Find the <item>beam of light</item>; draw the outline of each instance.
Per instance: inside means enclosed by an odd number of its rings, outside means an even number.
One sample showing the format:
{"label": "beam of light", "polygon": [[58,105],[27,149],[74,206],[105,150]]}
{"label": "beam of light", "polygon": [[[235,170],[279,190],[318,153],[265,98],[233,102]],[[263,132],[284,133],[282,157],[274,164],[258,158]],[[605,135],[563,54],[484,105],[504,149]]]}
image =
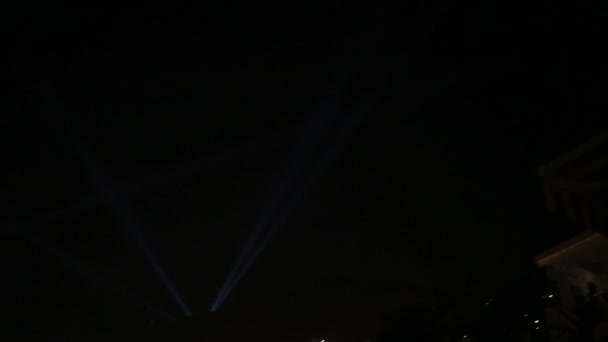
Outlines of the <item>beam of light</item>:
{"label": "beam of light", "polygon": [[316,166],[305,180],[300,185],[298,190],[286,204],[262,241],[258,244],[256,249],[251,253],[240,269],[234,271],[235,275],[231,280],[231,282],[226,284],[216,299],[211,309],[212,312],[217,311],[223,302],[241,279],[242,279],[262,251],[284,225],[293,211],[298,207],[312,187],[318,177],[320,177],[329,166],[332,160],[340,151],[349,140],[352,135],[363,122],[366,114],[370,111],[374,102],[372,97],[365,99],[348,123],[343,126],[334,143],[323,151]]}
{"label": "beam of light", "polygon": [[313,153],[317,143],[327,131],[338,107],[339,103],[325,103],[321,110],[310,118],[306,125],[301,132],[301,138],[295,146],[293,156],[286,165],[281,177],[277,180],[269,198],[264,204],[255,222],[251,233],[234,262],[224,282],[224,285],[218,296],[223,297],[227,288],[227,284],[231,283],[236,276],[238,271],[247,260],[249,255],[264,236],[265,231],[270,225],[274,216],[278,215],[277,212],[294,186],[297,178],[301,177],[310,157]]}
{"label": "beam of light", "polygon": [[359,61],[356,57],[347,61],[342,69],[329,83],[327,92],[321,99],[316,112],[310,118],[300,134],[301,138],[297,143],[292,157],[282,173],[282,177],[278,179],[269,198],[262,208],[255,222],[251,233],[240,251],[224,281],[224,285],[217,297],[223,297],[227,286],[237,274],[242,265],[247,262],[247,257],[262,237],[265,229],[269,226],[273,216],[278,215],[277,211],[285,200],[296,179],[300,176],[307,163],[309,156],[313,153],[317,142],[327,131],[329,124],[335,117],[335,113],[340,111],[340,100],[348,94],[349,87],[357,73]]}
{"label": "beam of light", "polygon": [[[314,143],[323,132],[324,125],[315,121],[309,124],[302,135],[306,139],[302,139],[297,145],[295,149],[294,158],[291,158],[284,171],[274,186],[269,199],[265,202],[254,224],[251,234],[245,242],[233,264],[223,284],[229,284],[236,275],[242,264],[246,262],[248,256],[259,242],[260,238],[263,236],[264,230],[267,227],[286,196],[294,181],[306,164],[307,156],[314,150]],[[219,295],[223,297],[224,286]],[[317,116],[316,119],[322,118],[322,116]],[[331,113],[322,113],[326,115]]]}
{"label": "beam of light", "polygon": [[318,165],[301,185],[293,198],[285,204],[285,208],[280,212],[279,216],[272,225],[262,241],[258,244],[256,249],[251,253],[240,269],[234,270],[236,275],[229,284],[227,283],[213,305],[212,311],[216,311],[232,289],[235,287],[238,282],[246,273],[258,256],[277,233],[291,214],[298,206],[308,192],[315,181],[323,172],[328,167],[332,157],[336,155],[350,136],[362,122],[364,113],[369,109],[369,100],[361,109],[358,113],[351,118],[351,122],[342,131],[337,140],[333,145],[326,149],[320,158]]}
{"label": "beam of light", "polygon": [[[328,93],[320,100],[319,111],[316,122],[310,123],[316,133],[304,132],[304,137],[296,150],[295,155],[279,183],[275,186],[270,198],[261,210],[251,233],[234,262],[224,282],[224,285],[217,298],[224,297],[227,286],[237,274],[243,263],[247,262],[247,256],[256,245],[263,232],[278,209],[283,201],[298,172],[303,168],[302,164],[306,162],[306,156],[314,147],[316,138],[323,133],[317,128],[325,126],[320,121],[327,120],[327,116],[332,116],[334,112],[339,111],[339,101],[328,101],[327,96],[340,99],[346,96],[350,89],[349,85],[357,78],[365,53],[372,50],[375,30],[368,30],[364,27],[361,35],[352,47],[352,52],[344,60],[344,65],[338,75],[331,80],[328,86]],[[373,24],[376,15],[369,15],[372,20],[368,21]]]}
{"label": "beam of light", "polygon": [[153,305],[143,298],[132,293],[126,289],[118,285],[107,278],[85,266],[76,259],[63,252],[48,242],[46,242],[37,238],[30,237],[29,241],[33,243],[37,250],[41,250],[60,259],[64,267],[72,270],[84,277],[90,278],[108,289],[117,293],[144,307],[145,309],[154,314],[160,319],[175,320],[175,317]]}
{"label": "beam of light", "polygon": [[163,284],[182,311],[187,317],[191,316],[191,310],[182,298],[167,273],[143,236],[134,218],[129,211],[126,204],[112,187],[109,178],[87,148],[83,140],[79,135],[76,129],[72,128],[66,121],[65,125],[74,146],[85,167],[87,173],[93,184],[97,189],[104,203],[115,213],[116,217],[124,229],[136,244],[155,272]]}

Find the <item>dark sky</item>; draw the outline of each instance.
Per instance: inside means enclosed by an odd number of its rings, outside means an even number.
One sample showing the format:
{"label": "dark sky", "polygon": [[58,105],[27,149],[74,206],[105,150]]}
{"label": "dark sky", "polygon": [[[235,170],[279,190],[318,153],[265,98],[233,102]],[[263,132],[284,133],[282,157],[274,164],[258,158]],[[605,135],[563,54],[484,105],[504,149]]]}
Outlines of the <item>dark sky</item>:
{"label": "dark sky", "polygon": [[56,9],[42,9],[34,17],[45,25],[15,27],[15,39],[8,51],[11,86],[1,120],[4,165],[2,224],[22,235],[3,234],[6,268],[15,293],[5,293],[29,313],[25,321],[41,327],[55,322],[84,321],[108,324],[145,320],[150,316],[133,302],[74,272],[76,268],[30,244],[34,236],[177,316],[178,309],[92,185],[63,127],[66,120],[80,132],[149,242],[196,315],[207,312],[229,268],[286,163],[290,160],[300,129],[317,108],[322,108],[340,92],[327,86],[347,67],[349,92],[342,107],[348,112],[362,96],[378,96],[360,129],[312,187],[308,196],[222,307],[223,314],[257,319],[280,328],[324,325],[372,327],[382,313],[421,299],[426,301],[449,291],[476,300],[518,276],[518,266],[537,252],[577,230],[546,214],[536,167],[606,127],[605,73],[599,48],[602,19],[599,15],[560,8],[505,7],[469,8],[416,6],[405,8],[361,8],[337,6],[297,9],[252,7],[238,12],[234,9],[168,8],[156,11],[110,8],[72,17]]}

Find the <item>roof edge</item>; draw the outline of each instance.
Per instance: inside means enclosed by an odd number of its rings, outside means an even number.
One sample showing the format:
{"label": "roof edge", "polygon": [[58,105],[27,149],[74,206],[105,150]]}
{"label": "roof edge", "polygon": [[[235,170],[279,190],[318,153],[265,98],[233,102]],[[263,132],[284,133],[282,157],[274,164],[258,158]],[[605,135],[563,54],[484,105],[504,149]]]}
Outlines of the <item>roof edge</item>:
{"label": "roof edge", "polygon": [[600,232],[592,231],[586,231],[581,233],[543,252],[538,255],[533,259],[536,264],[539,264],[558,253],[562,252],[588,240],[602,235]]}

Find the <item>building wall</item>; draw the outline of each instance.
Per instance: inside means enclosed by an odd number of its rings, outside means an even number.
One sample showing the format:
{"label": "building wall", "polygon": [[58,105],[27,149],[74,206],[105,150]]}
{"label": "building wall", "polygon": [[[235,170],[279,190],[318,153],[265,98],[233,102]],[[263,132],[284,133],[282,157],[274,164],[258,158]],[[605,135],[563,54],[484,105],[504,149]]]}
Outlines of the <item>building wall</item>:
{"label": "building wall", "polygon": [[[587,302],[596,301],[601,302],[608,301],[606,297],[606,291],[608,291],[608,277],[596,274],[578,265],[571,264],[569,265],[557,265],[547,270],[547,275],[549,279],[555,283],[557,293],[555,294],[559,299],[562,306],[570,308],[574,307],[582,302]],[[597,289],[595,293],[591,291],[590,284],[594,284]]]}
{"label": "building wall", "polygon": [[[580,339],[575,330],[581,326],[576,324],[578,308],[583,306],[603,310],[608,314],[608,240],[604,234],[608,234],[608,129],[540,168],[539,172],[545,192],[547,205],[550,211],[566,217],[587,231],[575,238],[542,254],[536,258],[537,265],[546,269],[547,277],[552,281],[554,293],[547,296],[554,296],[556,300],[547,303],[546,319],[549,326],[565,328],[569,332],[565,334],[562,328],[559,334],[555,329],[551,330],[553,341],[567,341],[573,338]],[[607,341],[608,324],[597,324],[594,339]]]}
{"label": "building wall", "polygon": [[[608,239],[600,233],[586,233],[581,236],[537,258],[537,266],[546,268],[547,276],[554,284],[561,303],[566,307],[572,307],[582,300],[576,296],[583,296],[585,301],[604,301],[608,299],[604,297],[608,294]],[[591,293],[590,284],[594,284],[597,289],[597,296]]]}
{"label": "building wall", "polygon": [[[539,267],[545,268],[547,277],[553,285],[553,291],[545,294],[555,298],[546,309],[546,319],[551,331],[554,341],[565,341],[576,335],[577,309],[584,304],[591,304],[608,314],[608,239],[600,233],[587,232],[537,257],[536,262]],[[593,291],[594,286],[598,291]]]}

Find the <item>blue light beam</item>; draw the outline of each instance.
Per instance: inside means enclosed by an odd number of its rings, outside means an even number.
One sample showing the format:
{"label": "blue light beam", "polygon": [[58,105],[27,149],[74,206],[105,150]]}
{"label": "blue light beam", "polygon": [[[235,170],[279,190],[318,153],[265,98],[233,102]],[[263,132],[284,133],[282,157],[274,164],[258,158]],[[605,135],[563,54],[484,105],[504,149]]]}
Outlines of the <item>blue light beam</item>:
{"label": "blue light beam", "polygon": [[[278,185],[262,210],[250,235],[233,264],[218,297],[223,297],[227,286],[236,275],[242,264],[246,262],[247,256],[255,246],[268,223],[276,213],[278,207],[284,202],[285,194],[293,182],[298,171],[302,169],[301,165],[306,161],[305,155],[314,147],[315,134],[307,134],[303,132],[304,138],[309,137],[300,143],[299,153],[295,153],[296,157],[291,160],[291,166],[284,174],[282,182]],[[350,89],[349,85],[357,78],[366,52],[373,51],[376,31],[365,26],[369,24],[375,25],[377,19],[375,13],[370,13],[368,20],[363,26],[362,34],[354,44],[350,53],[345,59],[344,65],[339,73],[329,84],[327,91],[320,104],[320,119],[331,116],[333,112],[339,111],[340,99],[347,95]],[[327,107],[327,96],[338,98]],[[321,123],[317,123],[316,127],[323,127]],[[310,126],[315,126],[314,121]],[[322,133],[317,130],[317,135]]]}
{"label": "blue light beam", "polygon": [[[247,256],[255,247],[264,232],[264,228],[267,227],[289,191],[298,175],[306,164],[307,156],[312,153],[315,141],[322,135],[325,125],[314,120],[310,121],[307,129],[302,134],[303,138],[297,145],[295,149],[294,158],[291,158],[280,178],[275,184],[271,193],[270,198],[266,201],[259,214],[254,224],[252,231],[234,262],[223,284],[229,284],[235,276],[243,263],[246,262]],[[328,111],[320,114],[315,119],[321,119],[332,112]],[[218,295],[222,296],[223,288]]]}
{"label": "blue light beam", "polygon": [[349,89],[347,85],[351,83],[356,76],[359,63],[359,54],[353,54],[354,58],[348,60],[337,76],[330,81],[326,92],[320,101],[316,112],[304,127],[300,135],[301,137],[294,150],[294,156],[286,166],[281,178],[276,182],[270,197],[265,203],[260,212],[249,236],[233,263],[220,291],[217,297],[222,297],[227,286],[237,274],[242,265],[247,262],[247,257],[259,242],[265,229],[269,226],[274,216],[278,215],[277,211],[284,202],[288,193],[293,186],[296,179],[301,176],[302,171],[306,165],[308,158],[313,152],[316,144],[327,130],[328,123],[335,114],[340,111],[341,101],[347,94]]}
{"label": "blue light beam", "polygon": [[353,134],[361,125],[364,121],[365,116],[372,108],[374,102],[372,96],[365,99],[348,123],[344,125],[336,140],[332,145],[325,149],[320,157],[316,167],[300,186],[295,195],[284,205],[284,209],[273,223],[267,234],[259,244],[239,270],[233,270],[236,275],[232,279],[230,283],[226,283],[224,287],[216,299],[211,309],[212,312],[217,311],[223,302],[238,283],[244,276],[267,245],[280,230],[288,219],[291,214],[299,205],[303,201],[315,182],[329,166],[333,158],[341,151],[345,144],[349,141]]}
{"label": "blue light beam", "polygon": [[159,278],[164,286],[180,308],[184,315],[190,317],[192,314],[190,309],[181,296],[165,270],[144,238],[134,218],[129,211],[126,204],[112,187],[110,183],[110,178],[104,173],[102,168],[92,156],[78,132],[65,121],[65,125],[76,151],[81,159],[91,181],[108,207],[112,209],[124,229],[136,244]]}

